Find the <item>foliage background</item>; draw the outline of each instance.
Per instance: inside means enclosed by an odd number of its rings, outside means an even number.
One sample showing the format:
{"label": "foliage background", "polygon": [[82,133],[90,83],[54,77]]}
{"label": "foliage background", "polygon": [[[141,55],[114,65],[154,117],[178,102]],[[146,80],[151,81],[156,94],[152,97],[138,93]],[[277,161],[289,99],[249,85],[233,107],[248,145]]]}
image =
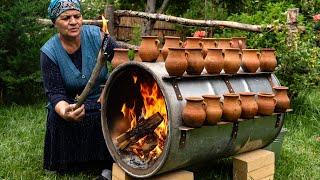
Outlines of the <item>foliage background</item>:
{"label": "foliage background", "polygon": [[[255,48],[272,47],[276,49],[279,65],[276,71],[277,76],[285,86],[289,86],[292,95],[296,96],[301,90],[319,86],[319,48],[316,44],[319,39],[318,33],[313,30],[312,16],[320,12],[320,0],[277,0],[257,0],[253,1],[249,0],[234,1],[230,0],[170,0],[170,4],[166,10],[165,14],[195,19],[205,19],[228,20],[246,23],[263,25],[272,24],[276,27],[273,31],[266,31],[262,33],[255,33],[228,29],[219,27],[211,29],[216,37],[248,36],[248,47]],[[33,103],[38,101],[43,98],[43,94],[40,71],[39,58],[39,48],[55,33],[53,28],[41,26],[35,22],[38,17],[47,18],[46,11],[49,1],[21,0],[17,1],[1,0],[0,9],[0,103]],[[84,18],[95,18],[102,14],[106,3],[113,3],[116,9],[127,9],[144,11],[146,0],[82,0]],[[305,32],[300,32],[294,40],[291,47],[286,46],[287,38],[287,31],[279,31],[281,25],[286,24],[286,17],[285,13],[287,9],[294,7],[300,8],[299,24],[307,27]],[[177,24],[177,29],[184,33],[182,36],[188,36],[199,28],[193,27],[182,27]],[[161,5],[162,1],[157,1],[157,6]]]}

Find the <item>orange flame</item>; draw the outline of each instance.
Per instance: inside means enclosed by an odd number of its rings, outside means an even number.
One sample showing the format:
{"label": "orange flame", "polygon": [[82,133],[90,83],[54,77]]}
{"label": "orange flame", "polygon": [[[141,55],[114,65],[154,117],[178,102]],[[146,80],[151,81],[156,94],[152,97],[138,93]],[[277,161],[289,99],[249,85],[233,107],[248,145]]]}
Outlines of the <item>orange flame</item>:
{"label": "orange flame", "polygon": [[105,18],[102,14],[102,30],[104,33],[109,34],[108,27],[108,20],[106,19]]}
{"label": "orange flame", "polygon": [[[130,147],[131,151],[135,154],[142,159],[157,159],[163,151],[164,145],[167,135],[167,127],[168,121],[165,100],[158,85],[154,80],[153,84],[147,83],[140,83],[140,90],[143,100],[143,106],[141,110],[141,113],[144,119],[146,119],[158,112],[161,114],[164,119],[160,125],[156,128],[154,132],[157,138],[157,143],[156,147],[149,152],[144,153],[142,148],[146,142],[146,136],[140,139],[140,140]],[[124,103],[121,111],[124,115],[124,117],[131,121],[131,130],[137,125],[137,117],[134,110],[135,104],[131,109]],[[134,83],[137,83],[137,76],[133,76]]]}

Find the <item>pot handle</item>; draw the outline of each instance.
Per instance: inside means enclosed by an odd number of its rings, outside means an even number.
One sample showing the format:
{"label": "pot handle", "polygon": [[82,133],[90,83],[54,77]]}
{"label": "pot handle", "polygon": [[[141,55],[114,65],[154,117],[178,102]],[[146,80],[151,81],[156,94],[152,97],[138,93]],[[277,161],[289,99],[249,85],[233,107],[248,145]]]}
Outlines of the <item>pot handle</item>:
{"label": "pot handle", "polygon": [[261,53],[259,52],[257,52],[258,59],[260,60],[261,56]]}
{"label": "pot handle", "polygon": [[232,40],[228,42],[230,43],[229,44],[231,48],[233,47],[234,43]]}
{"label": "pot handle", "polygon": [[157,39],[155,39],[155,43],[157,47],[159,47],[160,41]]}
{"label": "pot handle", "polygon": [[183,47],[183,43],[180,39],[179,42],[179,47]]}
{"label": "pot handle", "polygon": [[202,49],[203,47],[203,42],[199,42],[199,45]]}
{"label": "pot handle", "polygon": [[186,51],[185,54],[186,59],[188,60],[189,58],[190,52]]}
{"label": "pot handle", "polygon": [[203,100],[202,106],[205,111],[207,108],[207,103],[204,101]]}
{"label": "pot handle", "polygon": [[242,103],[241,99],[238,99],[238,103],[241,107]]}
{"label": "pot handle", "polygon": [[219,47],[218,46],[218,42],[216,41],[214,41],[215,48]]}
{"label": "pot handle", "polygon": [[274,105],[276,105],[277,104],[277,100],[274,98],[273,97]]}
{"label": "pot handle", "polygon": [[242,40],[238,40],[239,48],[242,49],[243,47],[243,41]]}

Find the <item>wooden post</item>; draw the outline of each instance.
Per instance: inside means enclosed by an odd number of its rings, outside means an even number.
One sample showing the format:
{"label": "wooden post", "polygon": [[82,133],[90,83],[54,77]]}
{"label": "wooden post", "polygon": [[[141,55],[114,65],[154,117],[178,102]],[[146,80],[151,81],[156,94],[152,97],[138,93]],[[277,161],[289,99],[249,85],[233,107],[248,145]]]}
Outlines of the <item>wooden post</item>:
{"label": "wooden post", "polygon": [[115,25],[114,10],[114,9],[113,5],[106,5],[104,15],[105,13],[106,20],[107,18],[109,20],[108,25],[108,29],[111,36],[115,36],[115,27],[114,29]]}
{"label": "wooden post", "polygon": [[298,8],[294,8],[292,9],[288,9],[287,12],[287,23],[288,33],[287,44],[290,48],[291,47],[293,42],[296,37],[299,30],[297,25],[298,23],[297,18],[299,13],[299,9]]}

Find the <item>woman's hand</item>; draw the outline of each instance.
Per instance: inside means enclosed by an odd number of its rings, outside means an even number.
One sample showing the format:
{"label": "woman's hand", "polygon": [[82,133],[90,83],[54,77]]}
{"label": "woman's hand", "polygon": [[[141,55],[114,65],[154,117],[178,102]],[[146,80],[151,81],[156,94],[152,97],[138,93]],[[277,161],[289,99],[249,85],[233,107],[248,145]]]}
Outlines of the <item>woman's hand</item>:
{"label": "woman's hand", "polygon": [[70,104],[64,101],[59,101],[55,107],[56,112],[64,119],[68,121],[77,122],[81,121],[84,118],[85,114],[85,110],[84,105],[81,106],[77,109],[75,109],[76,104]]}

